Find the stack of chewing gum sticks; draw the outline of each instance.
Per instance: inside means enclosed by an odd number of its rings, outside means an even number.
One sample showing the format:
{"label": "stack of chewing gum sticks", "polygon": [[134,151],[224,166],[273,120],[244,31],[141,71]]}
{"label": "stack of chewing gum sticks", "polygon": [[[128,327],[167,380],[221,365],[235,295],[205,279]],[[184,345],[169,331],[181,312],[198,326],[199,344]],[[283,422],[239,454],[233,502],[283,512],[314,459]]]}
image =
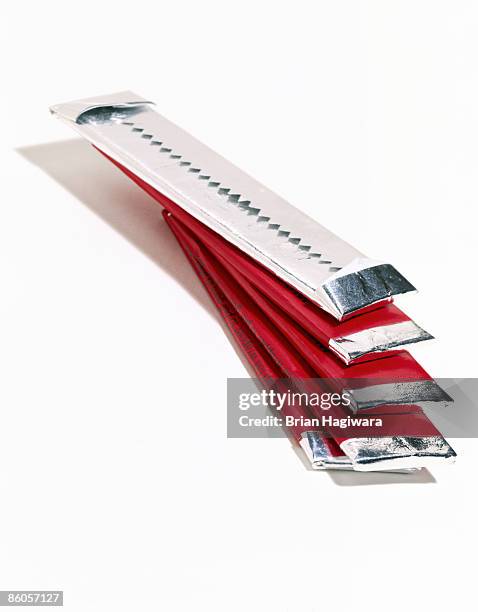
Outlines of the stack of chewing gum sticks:
{"label": "stack of chewing gum sticks", "polygon": [[[51,111],[81,134],[101,153],[164,207],[164,218],[233,335],[256,376],[265,387],[289,385],[300,390],[348,391],[350,401],[334,408],[334,417],[353,423],[349,428],[319,425],[311,428],[309,424],[321,421],[313,406],[288,403],[281,410],[291,423],[288,433],[300,444],[314,468],[366,471],[410,471],[453,460],[456,454],[423,411],[424,402],[447,403],[452,400],[405,349],[405,345],[432,338],[393,303],[394,296],[416,290],[391,264],[371,260],[155,111],[152,103],[129,91],[53,106]],[[381,428],[360,429],[353,416],[366,415],[369,421],[382,422]]]}

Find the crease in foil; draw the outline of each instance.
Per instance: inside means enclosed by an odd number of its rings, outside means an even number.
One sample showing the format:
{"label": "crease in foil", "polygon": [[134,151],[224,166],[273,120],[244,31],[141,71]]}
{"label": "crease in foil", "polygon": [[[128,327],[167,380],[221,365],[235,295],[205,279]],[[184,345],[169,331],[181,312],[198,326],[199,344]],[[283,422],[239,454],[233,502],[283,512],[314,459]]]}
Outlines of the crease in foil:
{"label": "crease in foil", "polygon": [[431,467],[438,462],[445,463],[453,463],[457,454],[442,436],[432,436],[420,438],[414,437],[391,436],[380,438],[351,438],[341,443],[340,448],[350,459],[356,471],[374,471],[378,469],[401,469]]}
{"label": "crease in foil", "polygon": [[373,408],[384,405],[417,405],[422,406],[431,403],[441,403],[445,406],[453,403],[453,400],[433,379],[428,380],[408,381],[400,381],[381,384],[372,384],[366,387],[354,388],[347,388],[346,390],[350,397],[351,402],[350,407],[352,411],[357,412]]}
{"label": "crease in foil", "polygon": [[346,336],[332,338],[329,342],[329,348],[334,352],[348,365],[376,358],[378,352],[383,356],[393,351],[400,350],[406,345],[432,339],[434,337],[411,320],[366,329]]}
{"label": "crease in foil", "polygon": [[354,248],[155,111],[150,102],[128,91],[95,98],[91,98],[53,106],[50,111],[66,122],[101,151],[158,192],[170,199],[203,223],[269,269],[336,318],[341,320],[379,303],[389,301],[395,295],[416,290],[391,264],[369,259]]}

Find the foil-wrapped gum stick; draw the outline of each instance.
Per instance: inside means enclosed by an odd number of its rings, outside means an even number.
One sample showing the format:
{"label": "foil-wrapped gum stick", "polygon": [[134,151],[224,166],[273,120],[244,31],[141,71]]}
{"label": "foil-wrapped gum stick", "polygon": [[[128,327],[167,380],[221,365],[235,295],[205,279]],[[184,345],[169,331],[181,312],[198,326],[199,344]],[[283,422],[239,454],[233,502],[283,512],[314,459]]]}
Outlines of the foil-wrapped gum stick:
{"label": "foil-wrapped gum stick", "polygon": [[365,257],[357,250],[155,111],[149,101],[129,91],[52,106],[51,111],[66,122],[104,153],[261,263],[339,320],[352,316],[375,305],[388,302],[395,295],[415,291],[414,286],[390,264]]}

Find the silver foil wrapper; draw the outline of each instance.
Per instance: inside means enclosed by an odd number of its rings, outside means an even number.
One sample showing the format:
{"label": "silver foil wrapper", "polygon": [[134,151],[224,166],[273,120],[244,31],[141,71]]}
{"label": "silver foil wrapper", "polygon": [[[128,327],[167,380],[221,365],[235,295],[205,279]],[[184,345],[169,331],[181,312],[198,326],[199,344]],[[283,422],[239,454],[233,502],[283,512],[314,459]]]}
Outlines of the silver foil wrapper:
{"label": "silver foil wrapper", "polygon": [[336,456],[332,455],[321,432],[315,431],[309,431],[302,434],[300,444],[314,469],[353,470],[352,461],[346,455]]}
{"label": "silver foil wrapper", "polygon": [[[302,434],[300,445],[305,453],[313,469],[318,470],[364,471],[357,468],[355,463],[346,455],[334,456],[329,449],[323,435],[320,431],[309,431]],[[416,468],[413,467],[401,469],[386,469],[386,466],[375,465],[373,469],[367,471],[405,473],[415,472]]]}
{"label": "silver foil wrapper", "polygon": [[50,110],[102,151],[206,225],[268,268],[335,317],[340,320],[372,305],[388,301],[393,295],[414,291],[414,287],[389,263],[371,260],[200,142],[156,112],[150,102],[131,92],[126,91],[96,98],[91,98],[53,106]]}
{"label": "silver foil wrapper", "polygon": [[357,388],[349,388],[346,390],[349,395],[351,402],[350,408],[354,412],[370,409],[386,405],[417,405],[425,408],[427,404],[442,404],[445,406],[453,403],[453,399],[433,380],[408,381],[400,381],[381,384],[374,384],[379,382],[375,379],[373,384],[365,387]]}
{"label": "silver foil wrapper", "polygon": [[433,336],[409,319],[403,322],[371,328],[352,334],[331,339],[329,343],[329,348],[341,358],[347,365],[358,363],[376,358],[378,354],[385,356],[397,350],[402,350],[405,345],[433,339]]}
{"label": "silver foil wrapper", "polygon": [[455,452],[444,438],[440,436],[433,436],[420,438],[412,437],[391,436],[380,438],[353,438],[345,441],[340,444],[341,449],[350,459],[356,471],[370,471],[394,469],[431,468],[438,463],[453,463],[456,456]]}
{"label": "silver foil wrapper", "polygon": [[323,283],[322,288],[342,318],[375,303],[385,301],[392,296],[414,291],[414,287],[390,264],[381,264],[362,269],[352,273],[337,277]]}

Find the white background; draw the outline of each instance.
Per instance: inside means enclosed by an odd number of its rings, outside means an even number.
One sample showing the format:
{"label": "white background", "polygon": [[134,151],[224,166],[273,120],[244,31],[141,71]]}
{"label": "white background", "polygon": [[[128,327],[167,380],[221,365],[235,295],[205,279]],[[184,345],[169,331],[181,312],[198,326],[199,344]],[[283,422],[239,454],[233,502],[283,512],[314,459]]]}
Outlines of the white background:
{"label": "white background", "polygon": [[202,289],[164,224],[157,205],[47,112],[50,104],[129,88],[157,103],[159,110],[369,255],[392,262],[421,290],[401,305],[438,339],[413,352],[434,376],[476,376],[476,264],[478,133],[478,3],[457,1],[199,2],[59,2],[54,1],[2,3],[0,48],[2,60],[1,143],[0,460],[0,589],[64,589],[66,611],[287,610],[449,610],[475,591],[477,442],[457,440],[458,463],[418,477],[336,476],[308,471],[286,440],[227,440],[225,433],[225,379],[248,373]]}

